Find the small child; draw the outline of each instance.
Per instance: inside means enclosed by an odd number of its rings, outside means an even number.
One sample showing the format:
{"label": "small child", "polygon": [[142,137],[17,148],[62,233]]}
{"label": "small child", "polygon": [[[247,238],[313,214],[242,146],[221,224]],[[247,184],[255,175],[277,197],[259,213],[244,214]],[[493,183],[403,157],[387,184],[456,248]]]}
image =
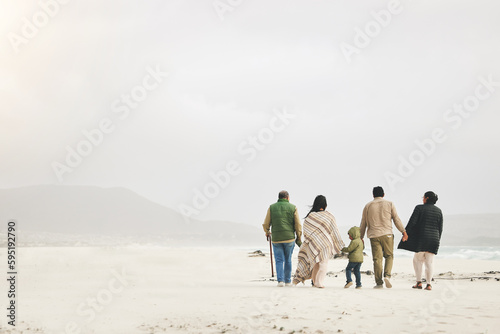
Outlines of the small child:
{"label": "small child", "polygon": [[351,277],[351,271],[353,271],[356,279],[356,289],[362,288],[361,281],[360,269],[363,261],[363,254],[364,244],[360,237],[360,228],[355,226],[350,228],[348,232],[349,237],[352,241],[350,243],[348,247],[344,247],[341,251],[349,254],[349,262],[346,268],[346,276],[347,282],[344,288],[348,288],[353,285]]}

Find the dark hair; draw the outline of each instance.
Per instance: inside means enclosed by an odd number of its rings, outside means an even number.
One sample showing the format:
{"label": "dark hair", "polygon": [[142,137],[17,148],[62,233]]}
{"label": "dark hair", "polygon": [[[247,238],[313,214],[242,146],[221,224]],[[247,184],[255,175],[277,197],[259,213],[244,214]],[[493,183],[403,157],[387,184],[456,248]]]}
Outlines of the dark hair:
{"label": "dark hair", "polygon": [[289,197],[289,193],[287,191],[283,190],[279,192],[279,194],[278,198],[281,199],[285,199]]}
{"label": "dark hair", "polygon": [[384,192],[383,188],[381,186],[377,186],[373,188],[373,197],[383,197],[385,195]]}
{"label": "dark hair", "polygon": [[327,206],[327,204],[326,197],[322,195],[318,195],[315,199],[310,211],[308,213],[305,218],[307,218],[311,212],[317,212],[321,209],[325,210]]}
{"label": "dark hair", "polygon": [[424,198],[428,198],[427,199],[426,203],[431,204],[435,204],[437,202],[438,198],[437,194],[431,191],[429,191],[424,194]]}

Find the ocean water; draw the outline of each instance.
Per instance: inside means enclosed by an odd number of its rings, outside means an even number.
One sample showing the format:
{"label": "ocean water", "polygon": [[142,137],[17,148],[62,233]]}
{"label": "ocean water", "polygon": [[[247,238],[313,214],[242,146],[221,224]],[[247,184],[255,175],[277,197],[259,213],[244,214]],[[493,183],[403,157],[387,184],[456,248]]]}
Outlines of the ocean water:
{"label": "ocean water", "polygon": [[[481,260],[500,260],[500,246],[496,247],[470,246],[440,246],[437,257],[441,258],[456,259]],[[413,257],[414,253],[412,252],[397,249],[395,252],[395,256],[402,257]],[[371,254],[371,250],[364,250],[367,254]]]}
{"label": "ocean water", "polygon": [[[442,259],[455,259],[478,260],[496,260],[500,261],[500,246],[496,247],[472,246],[440,246],[437,256]],[[245,246],[235,247],[240,249],[249,251],[261,250],[267,254],[269,251],[269,246],[257,245],[254,247]],[[413,258],[414,253],[406,250],[394,249],[394,257]],[[368,243],[364,251],[367,255],[371,256],[371,250]],[[295,246],[294,252],[298,252],[299,248]]]}
{"label": "ocean water", "polygon": [[[35,233],[23,235],[25,240],[17,245],[19,246],[30,247],[40,247],[67,246],[79,247],[84,246],[103,247],[207,247],[225,247],[233,249],[240,249],[250,251],[260,250],[264,252],[269,252],[269,244],[265,239],[260,243],[254,246],[246,245],[239,245],[221,243],[199,242],[194,243],[176,242],[169,240],[150,238],[122,237],[73,235],[69,236],[50,233]],[[485,260],[500,260],[500,245],[498,246],[441,246],[437,255],[439,258],[450,259]],[[394,249],[395,257],[412,258],[415,253],[403,250]],[[7,237],[5,233],[0,232],[0,248],[6,247],[6,243]],[[370,243],[366,241],[364,253],[371,255]],[[294,252],[298,252],[299,248],[295,247]]]}

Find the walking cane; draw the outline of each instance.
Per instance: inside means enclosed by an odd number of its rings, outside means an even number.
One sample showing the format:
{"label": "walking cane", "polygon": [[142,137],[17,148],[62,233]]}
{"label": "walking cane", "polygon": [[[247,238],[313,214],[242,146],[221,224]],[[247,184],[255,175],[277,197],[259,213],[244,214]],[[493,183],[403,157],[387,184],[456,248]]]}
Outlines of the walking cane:
{"label": "walking cane", "polygon": [[270,253],[271,269],[272,273],[272,277],[274,277],[273,261],[272,246],[271,241],[271,237],[269,234],[267,237],[268,242],[269,240]]}

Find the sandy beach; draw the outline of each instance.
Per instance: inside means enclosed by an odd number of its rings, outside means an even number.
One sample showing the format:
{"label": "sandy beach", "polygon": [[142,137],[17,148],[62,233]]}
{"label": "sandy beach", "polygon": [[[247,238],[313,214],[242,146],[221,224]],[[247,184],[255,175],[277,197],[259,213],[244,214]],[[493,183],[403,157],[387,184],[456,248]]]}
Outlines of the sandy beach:
{"label": "sandy beach", "polygon": [[[485,272],[500,270],[500,261],[446,260],[436,257],[434,291],[411,290],[414,279],[411,258],[396,258],[393,271],[393,289],[373,290],[373,276],[362,275],[363,289],[344,289],[346,259],[330,260],[325,289],[312,288],[310,284],[279,288],[271,278],[269,256],[249,257],[249,249],[137,247],[81,248],[32,247],[19,249],[18,300],[16,328],[7,324],[6,315],[1,316],[1,333],[279,333],[498,333],[500,304],[498,297],[500,290],[499,274]],[[1,309],[6,310],[7,280],[2,280],[0,287],[1,295]],[[371,258],[366,256],[362,271],[372,270]],[[0,258],[6,258],[5,249],[1,249]],[[297,254],[297,249],[294,253],[294,267]],[[491,277],[485,279],[469,277]]]}

